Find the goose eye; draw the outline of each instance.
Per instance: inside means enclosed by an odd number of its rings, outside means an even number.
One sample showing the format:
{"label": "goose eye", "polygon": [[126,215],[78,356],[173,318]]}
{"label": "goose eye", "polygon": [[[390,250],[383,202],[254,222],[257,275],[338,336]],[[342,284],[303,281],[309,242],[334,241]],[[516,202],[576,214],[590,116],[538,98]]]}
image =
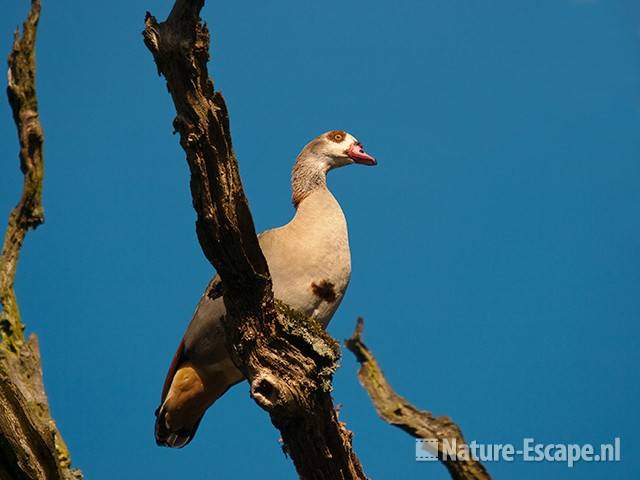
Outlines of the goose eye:
{"label": "goose eye", "polygon": [[339,143],[343,141],[346,137],[344,132],[342,131],[337,130],[329,133],[328,138],[332,141],[336,143]]}
{"label": "goose eye", "polygon": [[338,143],[342,142],[346,137],[346,133],[341,130],[334,130],[327,135],[327,138],[333,142]]}

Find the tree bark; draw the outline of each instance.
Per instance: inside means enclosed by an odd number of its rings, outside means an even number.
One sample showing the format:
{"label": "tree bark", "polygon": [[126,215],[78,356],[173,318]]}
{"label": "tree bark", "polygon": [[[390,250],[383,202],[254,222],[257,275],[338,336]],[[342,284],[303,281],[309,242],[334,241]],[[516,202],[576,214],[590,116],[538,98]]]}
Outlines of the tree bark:
{"label": "tree bark", "polygon": [[40,0],[32,0],[28,17],[24,23],[22,36],[17,30],[8,62],[8,96],[19,136],[21,169],[24,175],[24,184],[21,199],[10,215],[0,258],[0,367],[0,480],[31,479],[82,479],[80,472],[71,468],[68,450],[50,414],[42,380],[42,373],[37,339],[34,334],[24,343],[24,330],[14,289],[14,283],[21,246],[29,229],[34,229],[44,222],[44,212],[41,203],[43,172],[43,133],[39,118],[35,85],[35,41],[40,12]]}
{"label": "tree bark", "polygon": [[339,345],[314,322],[300,315],[273,298],[272,284],[266,261],[259,246],[252,218],[241,182],[231,140],[228,115],[223,96],[215,90],[207,68],[209,57],[209,30],[200,21],[199,14],[204,0],[177,0],[166,21],[161,23],[148,13],[145,20],[144,41],[154,58],[159,73],[165,77],[176,111],[173,126],[178,133],[190,168],[193,205],[197,215],[196,232],[203,252],[222,278],[225,305],[228,313],[224,321],[228,349],[235,363],[249,381],[251,395],[258,405],[268,412],[274,426],[280,430],[285,453],[291,456],[301,479],[365,479],[361,465],[351,447],[351,434],[338,419],[330,394],[332,377],[339,359]]}
{"label": "tree bark", "polygon": [[417,439],[436,440],[438,452],[433,452],[446,466],[453,480],[490,480],[490,476],[482,464],[470,458],[462,459],[454,459],[447,455],[444,449],[444,442],[448,441],[450,446],[455,443],[459,447],[466,444],[460,428],[448,417],[436,417],[427,411],[421,411],[395,392],[386,379],[374,356],[362,341],[363,320],[359,318],[353,336],[345,341],[345,345],[356,357],[361,366],[358,373],[359,380],[369,395],[379,416],[390,424],[403,430]]}

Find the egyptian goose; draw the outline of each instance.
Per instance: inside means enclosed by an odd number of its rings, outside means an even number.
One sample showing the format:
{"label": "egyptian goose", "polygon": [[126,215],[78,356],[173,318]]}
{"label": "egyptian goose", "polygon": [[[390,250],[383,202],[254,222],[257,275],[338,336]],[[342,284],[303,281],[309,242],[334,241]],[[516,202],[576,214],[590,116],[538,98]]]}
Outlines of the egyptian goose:
{"label": "egyptian goose", "polygon": [[[266,231],[259,235],[259,243],[267,261],[273,282],[274,296],[302,314],[315,319],[325,328],[342,300],[349,282],[351,271],[350,253],[346,220],[338,202],[327,188],[326,175],[329,170],[351,164],[376,165],[376,160],[365,152],[361,144],[350,134],[337,130],[320,135],[305,146],[297,157],[292,173],[292,200],[296,210],[293,219],[284,226]],[[179,448],[185,446],[193,437],[206,410],[232,386],[243,380],[243,375],[235,366],[228,354],[221,320],[225,313],[220,277],[216,276],[209,284],[198,305],[170,366],[163,388],[160,407],[156,411],[155,437],[158,445]]]}

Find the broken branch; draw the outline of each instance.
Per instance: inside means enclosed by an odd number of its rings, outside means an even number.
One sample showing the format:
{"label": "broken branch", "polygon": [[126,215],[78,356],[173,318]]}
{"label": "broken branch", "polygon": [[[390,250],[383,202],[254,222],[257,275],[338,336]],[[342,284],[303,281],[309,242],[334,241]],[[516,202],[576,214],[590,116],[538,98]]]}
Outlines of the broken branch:
{"label": "broken branch", "polygon": [[419,439],[436,440],[438,448],[437,457],[444,463],[453,480],[490,480],[490,476],[481,463],[472,459],[452,459],[443,448],[446,441],[450,445],[466,445],[460,428],[450,418],[445,416],[435,417],[431,412],[419,410],[405,399],[394,391],[386,379],[376,359],[361,339],[364,323],[363,319],[359,317],[353,336],[345,341],[346,347],[353,353],[360,364],[358,375],[360,382],[369,395],[379,416],[388,423],[403,430],[412,436]]}

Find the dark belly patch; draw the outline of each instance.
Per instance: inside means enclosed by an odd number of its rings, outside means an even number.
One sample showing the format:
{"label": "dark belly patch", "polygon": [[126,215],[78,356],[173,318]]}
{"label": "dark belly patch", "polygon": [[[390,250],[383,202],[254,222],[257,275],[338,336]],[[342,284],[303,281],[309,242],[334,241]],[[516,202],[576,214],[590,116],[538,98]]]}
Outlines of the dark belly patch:
{"label": "dark belly patch", "polygon": [[208,295],[209,299],[214,300],[218,298],[223,296],[223,289],[222,282],[220,281],[215,284],[210,286],[210,288],[208,292],[207,293],[207,297]]}
{"label": "dark belly patch", "polygon": [[326,301],[328,303],[332,303],[336,301],[336,296],[335,287],[333,283],[325,279],[318,283],[312,282],[311,287],[313,292],[316,296],[322,300]]}

